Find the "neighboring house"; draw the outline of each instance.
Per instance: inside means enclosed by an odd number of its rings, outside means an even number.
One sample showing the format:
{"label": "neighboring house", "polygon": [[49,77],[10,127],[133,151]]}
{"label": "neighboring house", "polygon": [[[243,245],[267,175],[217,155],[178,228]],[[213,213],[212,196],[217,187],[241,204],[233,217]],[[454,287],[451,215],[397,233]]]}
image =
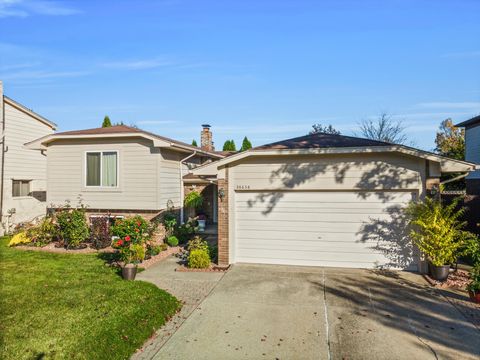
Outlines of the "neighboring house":
{"label": "neighboring house", "polygon": [[[465,127],[465,143],[466,149],[465,156],[466,160],[480,165],[480,115],[458,124],[457,123],[456,127]],[[466,178],[466,184],[467,194],[472,195],[480,195],[480,169],[470,173]]]}
{"label": "neighboring house", "polygon": [[430,189],[438,190],[439,179],[442,173],[473,171],[475,164],[441,157],[435,154],[399,145],[346,136],[325,134],[314,134],[258,147],[197,168],[192,171],[194,176],[217,180],[218,186],[218,235],[219,263],[225,265],[239,262],[275,264],[367,268],[383,267],[408,269],[424,271],[424,264],[413,247],[409,238],[407,223],[402,210],[410,201],[423,198]]}
{"label": "neighboring house", "polygon": [[[225,157],[214,151],[211,133],[207,124],[202,129],[202,148],[196,147],[132,127],[121,125],[112,127],[63,132],[49,135],[26,144],[28,148],[44,151],[47,155],[47,203],[54,208],[63,206],[67,201],[74,207],[80,202],[86,206],[89,216],[109,214],[113,217],[124,216],[131,214],[140,214],[150,219],[154,218],[167,208],[183,210],[184,187],[182,178],[192,167]],[[210,204],[214,203],[213,199],[207,199]]]}
{"label": "neighboring house", "polygon": [[0,209],[1,226],[0,233],[9,232],[15,224],[34,220],[38,217],[45,215],[46,207],[46,157],[43,152],[33,151],[24,147],[25,143],[46,135],[53,133],[56,128],[55,124],[15,101],[3,95],[3,86],[0,80],[0,120],[2,124],[1,166]]}

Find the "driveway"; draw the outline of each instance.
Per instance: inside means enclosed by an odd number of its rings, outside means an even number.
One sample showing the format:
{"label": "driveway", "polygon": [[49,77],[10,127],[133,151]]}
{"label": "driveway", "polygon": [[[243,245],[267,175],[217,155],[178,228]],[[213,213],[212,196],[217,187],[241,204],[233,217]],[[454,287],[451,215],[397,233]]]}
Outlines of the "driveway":
{"label": "driveway", "polygon": [[480,331],[473,325],[440,293],[428,287],[419,275],[407,273],[325,268],[253,265],[236,265],[222,277],[215,279],[212,289],[201,303],[197,304],[188,317],[150,356],[155,359],[478,359],[480,355]]}

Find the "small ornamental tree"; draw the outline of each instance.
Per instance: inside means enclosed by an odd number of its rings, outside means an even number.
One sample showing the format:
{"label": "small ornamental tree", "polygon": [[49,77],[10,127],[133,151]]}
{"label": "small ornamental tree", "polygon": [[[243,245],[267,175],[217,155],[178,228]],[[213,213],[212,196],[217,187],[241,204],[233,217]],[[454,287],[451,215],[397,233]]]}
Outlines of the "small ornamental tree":
{"label": "small ornamental tree", "polygon": [[107,114],[104,118],[102,125],[103,128],[107,127],[111,127],[112,125],[111,121],[108,115]]}
{"label": "small ornamental tree", "polygon": [[195,139],[193,139],[191,145],[197,147],[198,147],[198,145]]}
{"label": "small ornamental tree", "polygon": [[245,151],[252,148],[252,145],[248,138],[245,136],[242,143],[242,147],[241,147],[240,151]]}

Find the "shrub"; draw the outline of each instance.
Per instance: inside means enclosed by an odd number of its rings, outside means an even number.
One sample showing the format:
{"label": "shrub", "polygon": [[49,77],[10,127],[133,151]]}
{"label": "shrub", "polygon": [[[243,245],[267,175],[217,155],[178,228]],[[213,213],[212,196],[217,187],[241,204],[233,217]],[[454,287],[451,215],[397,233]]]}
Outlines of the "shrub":
{"label": "shrub", "polygon": [[209,249],[208,244],[204,239],[199,236],[195,236],[194,238],[189,241],[187,246],[187,250],[191,252],[191,251],[196,250],[203,250],[209,252]]}
{"label": "shrub", "polygon": [[148,256],[153,256],[157,255],[163,251],[166,250],[167,246],[166,244],[160,244],[162,245],[158,245],[148,246],[147,249],[146,254],[150,255]]}
{"label": "shrub", "polygon": [[120,219],[116,220],[114,225],[111,227],[111,231],[112,235],[116,236],[121,239],[125,240],[128,235],[129,241],[134,244],[142,244],[146,241],[150,239],[151,235],[151,229],[148,222],[141,216],[138,215],[130,218]]}
{"label": "shrub", "polygon": [[168,245],[164,243],[163,243],[159,245],[160,251],[166,251],[168,249]]}
{"label": "shrub", "polygon": [[189,219],[186,223],[179,226],[177,228],[175,232],[175,236],[179,239],[181,243],[186,243],[192,236],[195,232],[197,226],[197,222],[193,219]]}
{"label": "shrub", "polygon": [[27,244],[31,243],[31,240],[27,235],[25,231],[21,231],[13,236],[8,244],[9,247],[20,245]]}
{"label": "shrub", "polygon": [[56,240],[59,236],[59,228],[52,217],[46,217],[41,220],[38,224],[32,227],[27,230],[27,235],[36,246],[43,246],[52,242]]}
{"label": "shrub", "polygon": [[59,212],[56,216],[59,228],[59,233],[61,238],[64,242],[67,247],[77,247],[89,238],[89,228],[85,216],[85,211],[83,208],[75,209],[70,209],[66,208],[66,209]]}
{"label": "shrub", "polygon": [[470,277],[471,281],[470,282],[467,286],[467,290],[469,290],[473,292],[478,293],[480,292],[480,264],[476,264],[478,265],[474,266],[470,273]]}
{"label": "shrub", "polygon": [[166,242],[169,246],[173,247],[178,246],[179,241],[177,237],[173,236],[171,236],[167,238]]}
{"label": "shrub", "polygon": [[412,227],[410,234],[413,241],[434,266],[441,266],[454,263],[459,255],[459,250],[473,234],[463,230],[466,223],[458,220],[464,213],[464,209],[457,210],[458,200],[444,207],[440,202],[430,198],[426,198],[424,202],[413,202],[407,207],[406,211],[410,218],[410,224]]}
{"label": "shrub", "polygon": [[172,235],[174,231],[177,224],[177,216],[172,212],[168,212],[164,215],[163,220],[163,225],[164,225],[167,237]]}
{"label": "shrub", "polygon": [[198,250],[194,250],[190,251],[188,258],[188,267],[192,268],[196,268],[203,269],[208,268],[210,265],[210,257],[207,251],[196,249]]}
{"label": "shrub", "polygon": [[190,208],[197,209],[201,208],[201,207],[203,203],[203,196],[197,191],[192,191],[186,195],[184,200],[184,204],[185,206]]}
{"label": "shrub", "polygon": [[91,236],[92,244],[96,249],[100,249],[105,248],[111,245],[110,221],[108,216],[103,216],[99,217],[94,217],[90,218],[91,230]]}

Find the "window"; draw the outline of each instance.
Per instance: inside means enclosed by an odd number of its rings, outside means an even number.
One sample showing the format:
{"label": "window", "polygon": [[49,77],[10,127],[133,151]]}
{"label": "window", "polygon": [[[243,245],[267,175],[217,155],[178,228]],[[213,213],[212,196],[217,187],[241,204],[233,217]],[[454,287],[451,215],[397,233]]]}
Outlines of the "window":
{"label": "window", "polygon": [[115,151],[105,151],[101,152],[86,152],[86,186],[101,187],[117,187],[118,179],[117,180],[118,172],[118,153]]}
{"label": "window", "polygon": [[29,196],[30,194],[30,185],[31,181],[29,180],[12,180],[12,196],[15,197]]}

